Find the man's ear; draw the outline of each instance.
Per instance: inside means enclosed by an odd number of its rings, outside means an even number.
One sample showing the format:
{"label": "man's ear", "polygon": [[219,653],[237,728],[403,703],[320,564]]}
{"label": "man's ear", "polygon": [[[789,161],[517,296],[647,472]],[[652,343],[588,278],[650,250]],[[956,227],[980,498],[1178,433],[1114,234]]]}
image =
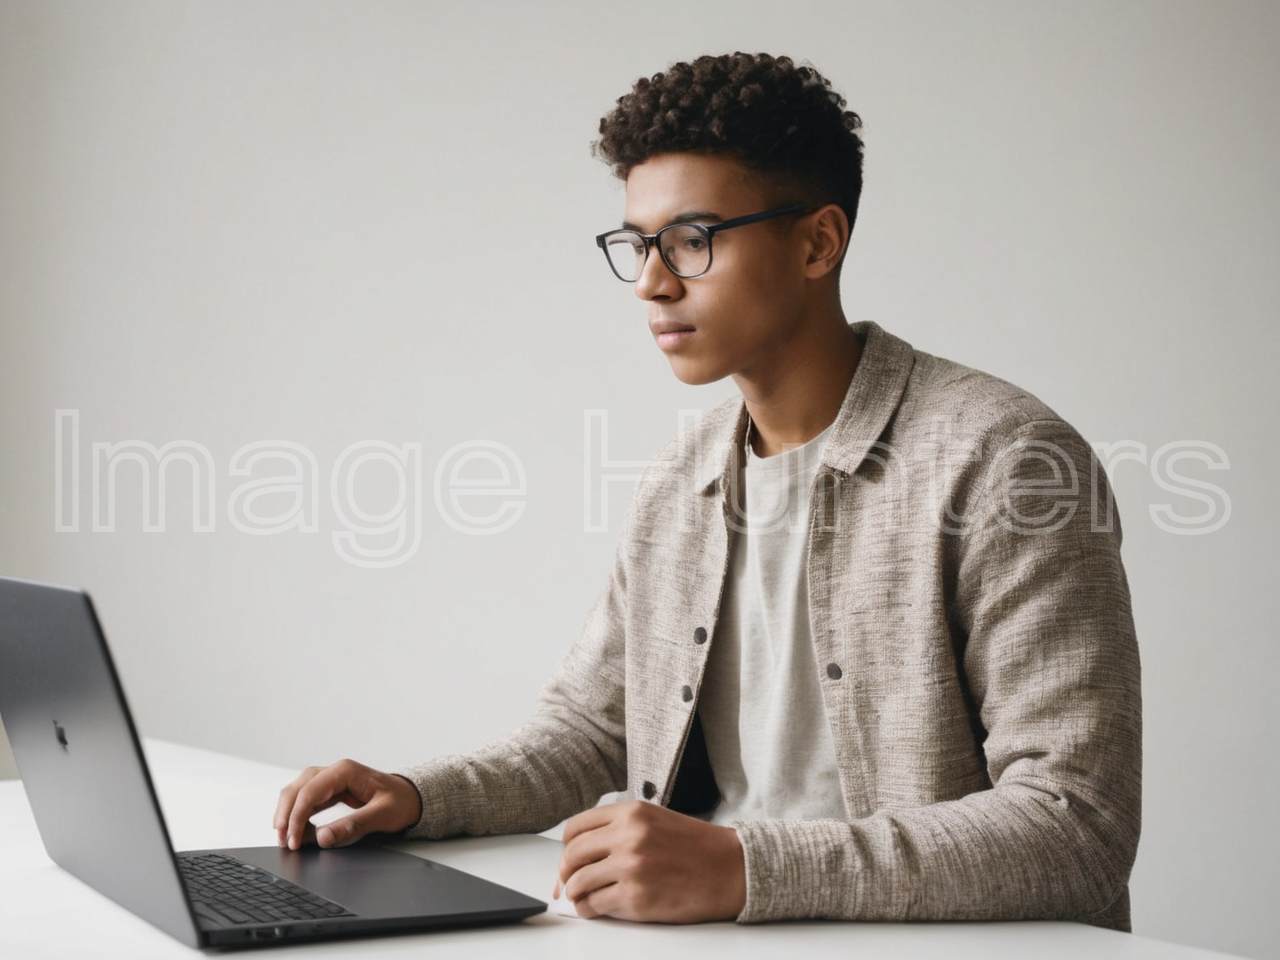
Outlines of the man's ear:
{"label": "man's ear", "polygon": [[839,265],[849,240],[850,231],[847,218],[842,208],[835,204],[828,204],[809,215],[811,220],[808,235],[810,246],[805,264],[806,278],[817,279],[829,273]]}

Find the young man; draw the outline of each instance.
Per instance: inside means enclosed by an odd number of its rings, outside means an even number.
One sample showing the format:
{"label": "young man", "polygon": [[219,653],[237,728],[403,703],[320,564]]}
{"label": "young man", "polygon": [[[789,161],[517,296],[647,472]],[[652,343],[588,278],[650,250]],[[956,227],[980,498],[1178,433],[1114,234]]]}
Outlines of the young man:
{"label": "young man", "polygon": [[[598,238],[613,271],[647,303],[649,325],[678,378],[692,384],[732,377],[742,393],[669,443],[649,466],[632,503],[609,581],[526,726],[466,757],[446,757],[391,776],[348,761],[306,771],[282,792],[275,820],[281,842],[294,847],[313,838],[307,818],[340,799],[360,808],[314,835],[321,845],[346,844],[374,830],[423,837],[544,830],[569,816],[559,879],[581,915],[678,922],[718,919],[1073,919],[1128,930],[1128,879],[1139,835],[1141,729],[1138,655],[1110,493],[1086,442],[1044,404],[1008,383],[916,350],[872,324],[845,321],[837,284],[861,190],[860,121],[815,71],[779,57],[738,55],[702,58],[639,81],[602,122],[597,151],[626,182],[626,224]],[[594,806],[609,791],[625,791],[626,802]]]}

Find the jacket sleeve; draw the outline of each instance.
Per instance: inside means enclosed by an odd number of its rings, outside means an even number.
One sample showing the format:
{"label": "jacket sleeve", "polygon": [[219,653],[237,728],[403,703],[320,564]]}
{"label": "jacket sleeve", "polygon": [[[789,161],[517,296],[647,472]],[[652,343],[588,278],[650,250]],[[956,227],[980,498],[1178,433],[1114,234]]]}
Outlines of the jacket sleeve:
{"label": "jacket sleeve", "polygon": [[983,749],[991,787],[954,800],[912,808],[883,809],[857,821],[736,821],[746,860],[747,898],[740,922],[809,917],[879,920],[1072,919],[1128,930],[1127,881],[1135,858],[1140,826],[1141,714],[1138,654],[1127,583],[1120,557],[1120,530],[1095,530],[1089,495],[1108,503],[1104,471],[1094,471],[1090,446],[1061,420],[1034,420],[1009,433],[983,467],[956,553],[952,630],[962,633],[962,669],[985,735]]}
{"label": "jacket sleeve", "polygon": [[624,698],[625,663],[624,634],[626,595],[625,555],[631,522],[629,513],[606,586],[590,610],[581,633],[539,695],[531,719],[515,731],[465,756],[447,756],[396,772],[413,782],[422,798],[422,817],[404,834],[411,839],[434,839],[463,834],[476,835],[542,831],[597,803],[603,794],[623,789],[626,777]]}

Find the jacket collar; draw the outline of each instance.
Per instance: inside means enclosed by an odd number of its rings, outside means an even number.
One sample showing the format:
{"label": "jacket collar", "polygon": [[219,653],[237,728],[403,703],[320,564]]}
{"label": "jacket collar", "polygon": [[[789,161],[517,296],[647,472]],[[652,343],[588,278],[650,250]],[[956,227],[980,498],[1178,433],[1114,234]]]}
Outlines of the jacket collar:
{"label": "jacket collar", "polygon": [[[860,359],[823,450],[821,464],[843,476],[854,473],[882,434],[899,405],[914,364],[914,351],[910,344],[888,333],[870,320],[849,324],[864,344]],[[727,491],[730,478],[736,472],[745,437],[748,419],[745,401],[739,398],[735,415],[731,413],[703,450],[696,474],[696,489],[703,494],[713,492],[717,486]]]}

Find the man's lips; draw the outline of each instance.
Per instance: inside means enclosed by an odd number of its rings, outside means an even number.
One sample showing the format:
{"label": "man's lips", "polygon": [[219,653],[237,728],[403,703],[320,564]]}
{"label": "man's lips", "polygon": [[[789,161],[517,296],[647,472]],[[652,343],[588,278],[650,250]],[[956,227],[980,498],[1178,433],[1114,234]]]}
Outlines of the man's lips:
{"label": "man's lips", "polygon": [[656,321],[650,323],[650,328],[660,349],[667,350],[678,346],[690,338],[695,331],[695,327],[685,324],[681,324],[671,321]]}
{"label": "man's lips", "polygon": [[682,324],[667,320],[651,321],[649,325],[652,332],[655,336],[668,333],[691,332],[695,329],[692,325]]}

